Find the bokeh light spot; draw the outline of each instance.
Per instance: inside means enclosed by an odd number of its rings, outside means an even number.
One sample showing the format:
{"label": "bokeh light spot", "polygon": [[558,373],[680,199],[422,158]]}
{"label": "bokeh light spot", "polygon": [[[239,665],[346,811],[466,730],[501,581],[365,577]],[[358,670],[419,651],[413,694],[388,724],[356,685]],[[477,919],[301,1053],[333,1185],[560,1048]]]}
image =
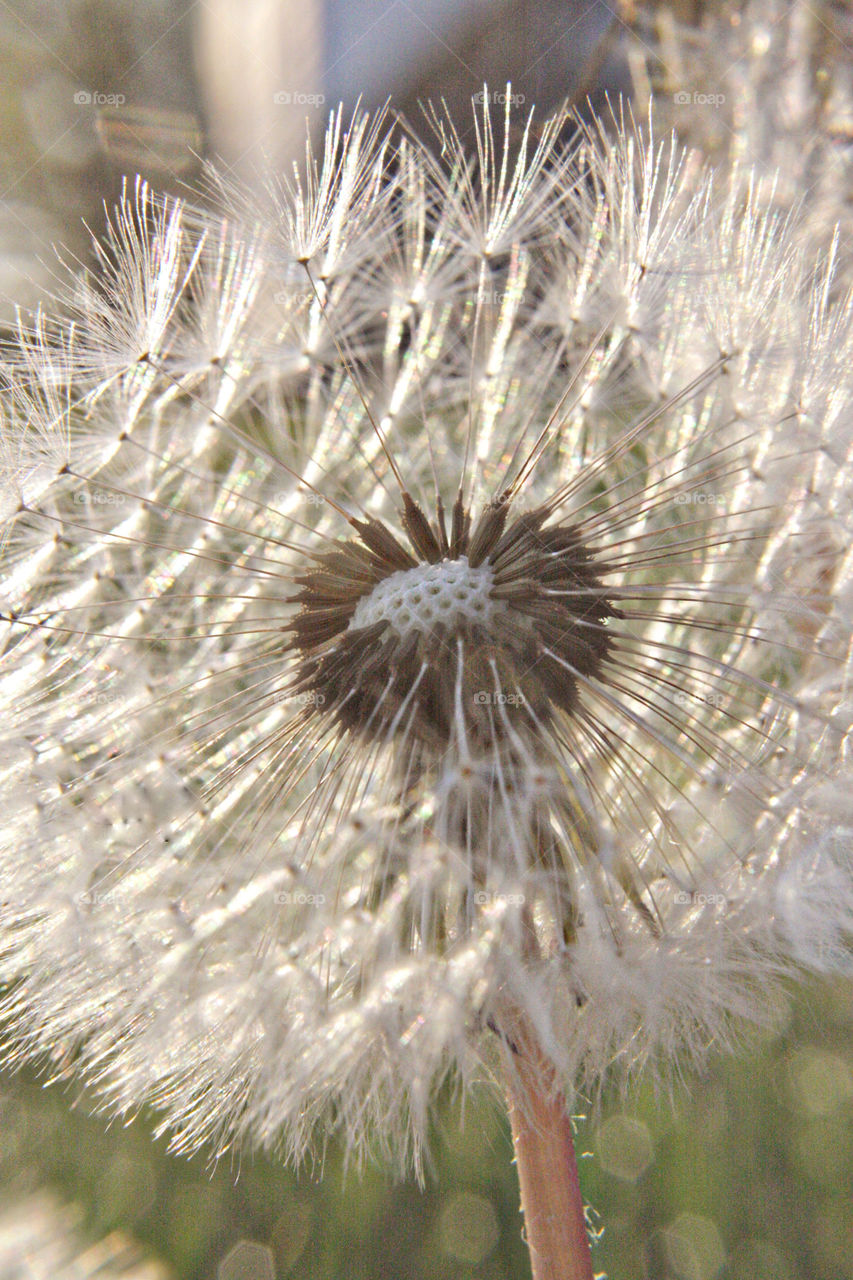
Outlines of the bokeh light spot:
{"label": "bokeh light spot", "polygon": [[839,1106],[853,1098],[853,1074],[847,1062],[841,1056],[811,1047],[798,1050],[790,1055],[788,1062],[788,1080],[789,1092],[797,1107],[814,1116],[828,1115],[837,1110]]}
{"label": "bokeh light spot", "polygon": [[285,1275],[295,1264],[304,1252],[311,1232],[313,1221],[313,1206],[309,1200],[293,1200],[276,1221],[271,1237],[271,1243],[279,1270]]}
{"label": "bokeh light spot", "polygon": [[726,1254],[720,1234],[714,1222],[710,1219],[701,1215],[683,1213],[663,1233],[667,1262],[676,1280],[711,1280],[718,1275],[726,1261]]}
{"label": "bokeh light spot", "polygon": [[626,1115],[621,1114],[607,1118],[599,1129],[596,1138],[596,1153],[599,1164],[607,1172],[623,1180],[634,1181],[641,1176],[653,1159],[654,1151],[650,1131],[644,1122]]}
{"label": "bokeh light spot", "polygon": [[452,1197],[442,1210],[439,1223],[439,1233],[443,1251],[462,1261],[475,1265],[484,1259],[497,1245],[500,1235],[498,1220],[493,1204],[485,1197],[468,1192],[463,1192]]}
{"label": "bokeh light spot", "polygon": [[217,1269],[217,1280],[276,1280],[275,1268],[272,1251],[266,1245],[247,1240],[240,1240],[229,1252]]}

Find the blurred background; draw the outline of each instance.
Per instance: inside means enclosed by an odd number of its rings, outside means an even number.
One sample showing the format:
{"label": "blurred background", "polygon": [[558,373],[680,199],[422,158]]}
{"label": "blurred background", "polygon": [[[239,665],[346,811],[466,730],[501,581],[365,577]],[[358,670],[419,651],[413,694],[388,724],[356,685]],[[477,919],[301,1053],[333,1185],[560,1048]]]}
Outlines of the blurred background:
{"label": "blurred background", "polygon": [[826,212],[825,227],[849,218],[849,157],[853,128],[853,11],[848,0],[755,0],[732,4],[688,0],[643,5],[629,0],[246,0],[6,0],[0,7],[0,316],[7,319],[18,302],[29,306],[49,290],[57,242],[71,254],[85,254],[89,240],[83,219],[97,232],[105,204],[117,199],[123,175],[141,173],[159,188],[181,191],[197,178],[203,157],[214,158],[223,173],[249,187],[303,154],[306,132],[316,137],[337,103],[375,109],[386,102],[426,132],[422,103],[444,99],[463,136],[472,129],[471,99],[486,83],[499,94],[510,80],[518,112],[546,112],[567,101],[584,111],[627,96],[642,119],[652,103],[659,129],[672,129],[714,158],[739,157],[782,172],[779,201],[791,205],[806,194]]}
{"label": "blurred background", "polygon": [[[422,102],[444,98],[464,137],[471,124],[471,95],[510,82],[520,110],[546,111],[566,101],[585,111],[623,95],[662,132],[673,129],[712,161],[782,172],[771,197],[785,211],[799,205],[818,248],[841,226],[841,258],[849,263],[853,175],[853,12],[848,3],[799,2],[635,4],[616,0],[71,0],[13,0],[0,8],[0,324],[49,295],[59,245],[65,258],[87,258],[90,226],[96,233],[126,174],[142,173],[159,189],[192,190],[204,158],[249,187],[302,154],[306,133],[318,135],[332,107],[390,103],[418,127]],[[85,1093],[26,1074],[0,1077],[0,1280],[285,1280],[522,1280],[528,1275],[508,1129],[494,1100],[484,1097],[461,1113],[449,1098],[437,1125],[429,1186],[395,1185],[376,1169],[344,1177],[342,1154],[331,1147],[322,1168],[296,1176],[260,1158],[243,1157],[215,1168],[170,1157],[149,1116],[109,1128]],[[838,1280],[853,1278],[853,987],[827,982],[797,992],[789,1017],[669,1097],[609,1098],[576,1129],[585,1195],[605,1229],[595,1252],[596,1267],[611,1280]]]}

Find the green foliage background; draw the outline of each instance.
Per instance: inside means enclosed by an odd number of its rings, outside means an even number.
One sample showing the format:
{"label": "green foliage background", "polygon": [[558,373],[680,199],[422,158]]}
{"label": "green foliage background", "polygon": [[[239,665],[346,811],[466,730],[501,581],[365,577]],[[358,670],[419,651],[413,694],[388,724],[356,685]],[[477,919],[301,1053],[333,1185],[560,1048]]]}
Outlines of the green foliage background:
{"label": "green foliage background", "polygon": [[[395,1184],[377,1167],[344,1175],[342,1153],[332,1146],[322,1168],[298,1176],[265,1159],[247,1156],[212,1168],[167,1154],[165,1141],[153,1139],[151,1116],[108,1126],[73,1085],[43,1085],[34,1074],[0,1077],[0,1210],[43,1186],[83,1207],[85,1235],[93,1241],[117,1231],[134,1237],[176,1280],[526,1280],[530,1273],[522,1236],[509,1130],[494,1096],[445,1102],[433,1142],[433,1168],[424,1192],[413,1182]],[[655,1097],[650,1086],[625,1098],[605,1099],[599,1114],[577,1120],[577,1142],[585,1195],[603,1232],[594,1252],[596,1268],[615,1280],[853,1280],[853,1045],[853,983],[812,984],[797,993],[789,1018],[734,1057],[715,1059],[703,1078],[686,1078],[670,1096]]]}

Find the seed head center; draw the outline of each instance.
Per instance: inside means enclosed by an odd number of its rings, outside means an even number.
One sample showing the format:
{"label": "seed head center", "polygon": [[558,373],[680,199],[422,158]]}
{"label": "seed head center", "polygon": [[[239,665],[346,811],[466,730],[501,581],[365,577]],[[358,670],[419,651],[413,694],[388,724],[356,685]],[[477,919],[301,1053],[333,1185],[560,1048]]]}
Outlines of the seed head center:
{"label": "seed head center", "polygon": [[[512,518],[508,503],[489,503],[474,521],[459,500],[454,506],[449,533],[440,506],[433,526],[411,499],[401,519],[411,550],[381,520],[351,520],[359,537],[337,542],[300,575],[292,645],[298,656],[293,689],[313,695],[310,714],[334,719],[340,728],[385,745],[398,734],[417,744],[421,766],[431,750],[437,762],[455,739],[487,752],[527,739],[534,754],[543,728],[580,712],[582,691],[593,681],[606,680],[613,643],[606,621],[621,614],[609,601],[602,580],[609,568],[586,548],[578,528],[567,522],[550,522],[550,508],[531,509]],[[514,713],[510,733],[507,705]]]}
{"label": "seed head center", "polygon": [[466,623],[487,627],[496,612],[506,607],[490,596],[495,573],[488,562],[473,568],[465,555],[452,559],[446,559],[434,564],[424,563],[413,568],[395,572],[384,579],[369,593],[359,600],[349,625],[350,631],[371,626],[385,621],[399,637],[404,638],[413,632],[430,633],[440,626],[453,630]]}

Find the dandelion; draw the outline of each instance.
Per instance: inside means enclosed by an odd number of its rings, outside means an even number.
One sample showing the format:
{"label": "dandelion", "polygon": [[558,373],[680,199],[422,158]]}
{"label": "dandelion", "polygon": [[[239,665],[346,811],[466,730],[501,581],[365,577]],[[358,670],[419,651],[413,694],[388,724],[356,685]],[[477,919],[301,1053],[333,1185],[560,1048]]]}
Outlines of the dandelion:
{"label": "dandelion", "polygon": [[851,36],[850,12],[833,4],[807,4],[799,0],[748,1],[742,5],[704,11],[697,26],[682,25],[669,13],[655,14],[651,21],[638,14],[643,36],[630,60],[636,100],[650,101],[651,83],[656,89],[652,107],[659,125],[676,128],[682,138],[728,169],[729,181],[766,182],[766,198],[781,210],[800,209],[799,234],[814,246],[824,246],[838,227],[847,240],[851,215],[844,193],[849,188],[853,102],[848,50]]}
{"label": "dandelion", "polygon": [[176,1152],[252,1142],[300,1162],[336,1132],[356,1159],[368,1152],[421,1171],[430,1107],[445,1080],[506,1082],[535,1277],[592,1275],[567,1118],[573,1099],[647,1066],[663,1074],[735,1042],[741,1026],[766,1018],[787,975],[846,965],[851,924],[849,757],[851,302],[835,285],[835,258],[809,264],[788,224],[739,188],[717,191],[675,145],[593,127],[565,151],[554,123],[537,149],[483,112],[473,162],[447,127],[437,160],[417,143],[334,118],[323,163],[271,193],[269,211],[247,226],[245,205],[222,221],[136,189],[112,224],[99,275],[72,290],[68,323],[24,325],[6,364],[3,719],[2,1006],[14,1059],[47,1054],[56,1073],[85,1075],[115,1113],[158,1106]]}

